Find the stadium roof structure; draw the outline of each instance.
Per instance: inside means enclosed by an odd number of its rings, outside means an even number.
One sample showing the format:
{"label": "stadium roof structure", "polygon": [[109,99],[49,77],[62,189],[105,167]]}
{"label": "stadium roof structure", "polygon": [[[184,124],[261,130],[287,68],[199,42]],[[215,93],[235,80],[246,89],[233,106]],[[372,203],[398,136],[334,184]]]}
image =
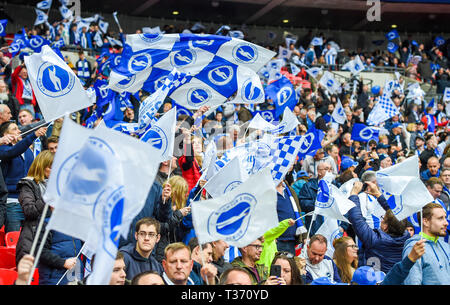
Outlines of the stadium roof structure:
{"label": "stadium roof structure", "polygon": [[[368,21],[367,12],[371,7],[366,0],[126,0],[81,0],[82,11],[111,13],[118,10],[119,14],[133,16],[198,21],[240,25],[244,24],[248,25],[273,26],[345,30],[371,30],[376,31],[389,29],[393,25],[397,25],[399,31],[418,32],[450,32],[450,0],[381,0],[379,3],[381,11],[381,21]],[[8,3],[34,5],[40,0],[7,0],[2,3],[7,6]]]}

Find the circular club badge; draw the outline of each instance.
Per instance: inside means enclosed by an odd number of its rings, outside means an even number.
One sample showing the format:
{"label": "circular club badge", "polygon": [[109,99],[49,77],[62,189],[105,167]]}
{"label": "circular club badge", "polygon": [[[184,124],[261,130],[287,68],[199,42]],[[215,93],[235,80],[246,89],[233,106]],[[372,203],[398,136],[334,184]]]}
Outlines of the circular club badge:
{"label": "circular club badge", "polygon": [[45,95],[54,98],[66,95],[73,89],[75,82],[75,76],[64,69],[56,65],[46,62],[39,67],[36,81],[38,89]]}

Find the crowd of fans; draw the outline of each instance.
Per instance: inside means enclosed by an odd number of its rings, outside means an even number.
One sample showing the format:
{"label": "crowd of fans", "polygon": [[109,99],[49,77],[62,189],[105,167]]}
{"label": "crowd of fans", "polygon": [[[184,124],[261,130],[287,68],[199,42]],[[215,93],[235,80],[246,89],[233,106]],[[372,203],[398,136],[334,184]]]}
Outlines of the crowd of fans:
{"label": "crowd of fans", "polygon": [[[322,147],[314,155],[296,161],[284,182],[277,186],[277,211],[280,225],[245,247],[235,249],[222,240],[199,245],[192,223],[190,200],[206,200],[208,195],[202,188],[206,181],[200,179],[206,141],[216,140],[219,154],[245,141],[250,132],[242,126],[253,118],[253,111],[246,105],[225,104],[213,111],[206,106],[183,118],[191,128],[180,128],[177,133],[181,140],[177,148],[179,154],[161,164],[144,206],[133,222],[127,239],[121,239],[110,284],[162,285],[245,284],[286,285],[317,284],[450,284],[450,253],[448,223],[450,200],[450,139],[448,135],[446,103],[439,99],[435,110],[427,105],[429,101],[407,99],[407,88],[393,90],[391,98],[401,113],[383,123],[379,140],[366,143],[353,140],[351,134],[354,123],[365,123],[383,89],[373,90],[359,78],[354,103],[348,83],[342,83],[340,93],[329,95],[303,70],[298,74],[309,85],[296,84],[299,97],[293,112],[300,123],[294,132],[301,135],[314,128],[323,131]],[[0,83],[0,154],[2,174],[0,181],[0,226],[5,225],[5,232],[21,231],[16,250],[17,284],[26,283],[33,257],[29,255],[37,224],[44,212],[46,224],[51,214],[51,209],[44,211],[45,204],[42,198],[49,177],[63,119],[56,120],[50,127],[38,127],[42,118],[21,55],[19,64],[13,69],[7,48],[0,53],[2,79]],[[395,53],[380,50],[373,52],[338,50],[332,62],[326,57],[334,39],[317,34],[323,39],[322,47],[309,44],[315,36],[311,32],[288,48],[291,52],[282,71],[289,75],[289,62],[297,62],[307,66],[326,65],[332,71],[359,54],[367,72],[379,65],[403,69],[408,77],[437,86],[439,94],[449,85],[448,44],[433,47],[426,42],[415,45],[409,36]],[[374,171],[389,167],[415,155],[419,156],[421,177],[435,201],[423,207],[423,230],[419,236],[410,222],[397,220],[375,181]],[[352,188],[350,199],[357,205],[349,211],[347,216],[351,224],[342,223],[341,232],[343,236],[333,241],[334,257],[327,256],[327,238],[316,232],[324,220],[319,216],[311,228],[309,241],[304,234],[297,235],[294,225],[295,216],[289,197],[293,197],[300,212],[307,213],[313,211],[319,182],[327,173],[335,174],[335,183],[340,185],[353,178],[359,178]],[[25,30],[30,35],[42,35],[54,41],[62,37],[68,46],[80,49],[79,60],[73,64],[67,56],[65,60],[88,89],[98,79],[108,79],[109,69],[98,70],[106,58],[92,64],[82,51],[91,49],[97,57],[104,53],[120,53],[123,47],[110,41],[114,33],[103,34],[93,22],[78,35],[75,24],[53,23],[55,35],[44,25]],[[38,265],[40,284],[84,284],[87,277],[70,278],[65,271],[79,268],[88,276],[84,265],[94,264],[79,253],[83,242],[53,230],[48,237]],[[362,214],[358,195],[364,192],[377,200],[386,213],[380,225],[369,224]],[[149,94],[141,90],[138,95],[130,95],[130,106],[123,109],[123,122],[137,122],[140,102]],[[342,102],[347,120],[336,129],[331,126],[331,116],[338,100]],[[163,26],[163,33],[215,33],[216,29],[190,29]],[[94,110],[94,106],[74,114],[72,119],[84,125]],[[273,101],[267,100],[252,110],[274,109]],[[168,97],[158,114],[163,114],[172,108],[172,101]],[[377,269],[368,265],[371,257],[381,261]],[[421,61],[414,63],[410,58],[421,55]],[[306,217],[306,226],[311,225],[311,217]],[[120,30],[120,40],[124,43],[124,33]],[[278,52],[280,45],[268,47]],[[202,126],[194,124],[201,117]],[[432,125],[426,114],[434,120]],[[278,272],[273,265],[281,266]],[[363,182],[368,186],[363,191]]]}

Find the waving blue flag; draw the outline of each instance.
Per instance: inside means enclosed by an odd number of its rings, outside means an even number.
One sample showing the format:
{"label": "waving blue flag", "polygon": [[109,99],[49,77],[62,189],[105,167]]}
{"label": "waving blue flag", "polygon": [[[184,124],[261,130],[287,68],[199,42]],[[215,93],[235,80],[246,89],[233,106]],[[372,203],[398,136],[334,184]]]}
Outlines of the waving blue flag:
{"label": "waving blue flag", "polygon": [[437,36],[434,41],[434,44],[439,47],[440,46],[444,44],[445,44],[445,39],[443,37],[439,36]]}
{"label": "waving blue flag", "polygon": [[394,40],[392,39],[398,38],[400,37],[397,31],[398,30],[393,29],[395,30],[392,30],[385,35],[389,41]]}
{"label": "waving blue flag", "polygon": [[322,148],[322,146],[321,142],[324,136],[323,130],[317,129],[313,126],[308,131],[304,136],[304,140],[301,145],[299,151],[298,156],[300,160],[304,158],[305,158],[306,155],[314,156],[316,153],[318,149]]}
{"label": "waving blue flag", "polygon": [[60,40],[54,42],[53,44],[53,48],[57,48],[59,49],[65,46],[65,43],[63,38],[58,39]]}
{"label": "waving blue flag", "polygon": [[0,21],[0,36],[4,37],[6,34],[6,26],[8,22],[8,20],[7,19],[3,19],[1,20]]}
{"label": "waving blue flag", "polygon": [[46,10],[50,9],[52,2],[52,0],[45,0],[40,2],[36,5],[38,9],[42,10]]}
{"label": "waving blue flag", "polygon": [[394,53],[399,47],[398,45],[392,42],[389,42],[387,46],[387,50],[391,53]]}
{"label": "waving blue flag", "polygon": [[283,112],[286,107],[293,110],[297,102],[295,90],[291,82],[284,76],[272,83],[265,88],[265,92],[266,98],[270,98],[274,102],[275,108],[275,115],[277,119]]}
{"label": "waving blue flag", "polygon": [[32,35],[30,39],[27,42],[27,46],[31,48],[35,53],[39,53],[44,45],[50,45],[50,41],[38,35]]}
{"label": "waving blue flag", "polygon": [[351,139],[357,141],[363,142],[367,142],[373,139],[374,140],[378,142],[379,136],[379,128],[368,126],[364,124],[356,123],[353,126],[352,130]]}

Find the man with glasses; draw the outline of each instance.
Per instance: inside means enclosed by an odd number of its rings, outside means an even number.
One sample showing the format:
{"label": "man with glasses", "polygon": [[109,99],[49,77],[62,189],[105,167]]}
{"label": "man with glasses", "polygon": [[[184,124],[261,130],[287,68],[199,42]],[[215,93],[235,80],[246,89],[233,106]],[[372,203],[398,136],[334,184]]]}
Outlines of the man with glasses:
{"label": "man with glasses", "polygon": [[263,284],[267,280],[269,273],[268,268],[263,264],[258,264],[257,262],[260,258],[263,248],[263,237],[260,237],[248,245],[239,249],[242,256],[238,257],[233,260],[231,264],[236,267],[241,267],[247,270],[251,274],[252,280],[252,285]]}
{"label": "man with glasses", "polygon": [[447,210],[449,208],[450,202],[450,168],[444,168],[442,169],[440,177],[444,185],[443,184],[443,189],[439,198],[445,205]]}
{"label": "man with glasses", "polygon": [[327,238],[320,234],[314,234],[310,239],[307,248],[306,252],[302,250],[301,257],[306,258],[306,283],[309,284],[314,280],[322,277],[326,277],[335,282],[340,283],[341,281],[337,267],[332,258],[326,256],[327,248]]}
{"label": "man with glasses", "polygon": [[162,275],[163,270],[161,264],[151,255],[154,248],[160,237],[160,223],[156,219],[150,218],[142,218],[136,223],[135,234],[136,244],[131,243],[124,246],[119,250],[124,254],[124,259],[126,267],[126,278],[130,280],[134,278],[135,275],[147,271],[156,271]]}

